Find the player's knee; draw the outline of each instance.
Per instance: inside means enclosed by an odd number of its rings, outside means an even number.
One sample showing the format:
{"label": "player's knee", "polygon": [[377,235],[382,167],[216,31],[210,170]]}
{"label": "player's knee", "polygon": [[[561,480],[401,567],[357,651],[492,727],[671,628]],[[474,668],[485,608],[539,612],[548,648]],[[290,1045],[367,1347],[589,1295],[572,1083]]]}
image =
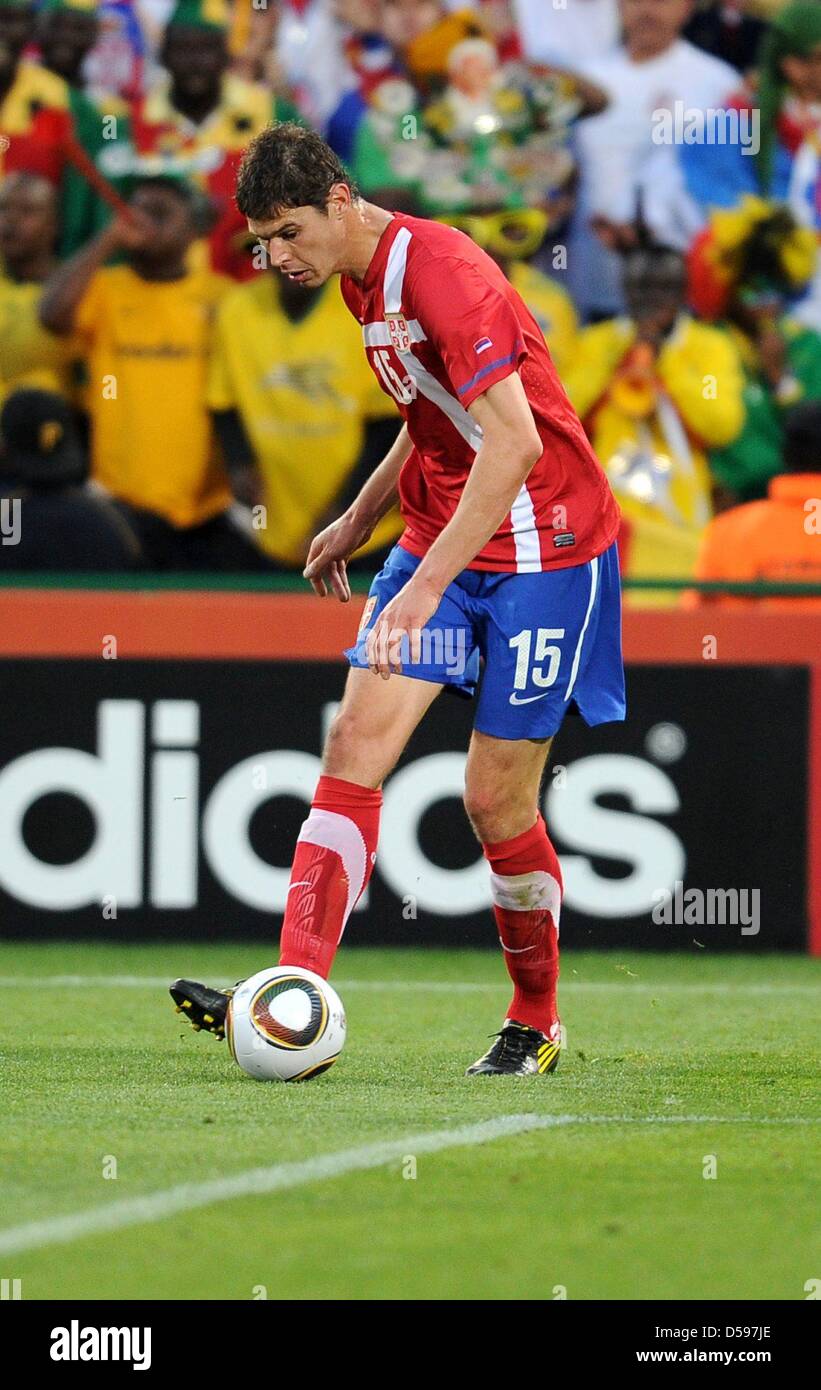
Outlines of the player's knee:
{"label": "player's knee", "polygon": [[341,761],[348,762],[356,753],[361,744],[364,733],[361,718],[343,707],[338,710],[330,725],[326,736],[323,760],[327,770],[332,771],[332,765]]}
{"label": "player's knee", "polygon": [[466,812],[476,834],[483,843],[493,842],[493,831],[499,819],[499,798],[497,790],[490,785],[468,784],[465,789],[463,800]]}
{"label": "player's knee", "polygon": [[323,770],[328,775],[355,781],[369,781],[364,769],[370,770],[380,748],[379,731],[366,718],[362,711],[352,711],[343,706],[338,711],[332,721],[326,736],[323,755]]}
{"label": "player's knee", "polygon": [[534,822],[536,814],[529,797],[525,799],[514,791],[501,785],[468,783],[465,789],[463,800],[466,812],[476,835],[482,844],[496,843],[512,838],[528,829]]}

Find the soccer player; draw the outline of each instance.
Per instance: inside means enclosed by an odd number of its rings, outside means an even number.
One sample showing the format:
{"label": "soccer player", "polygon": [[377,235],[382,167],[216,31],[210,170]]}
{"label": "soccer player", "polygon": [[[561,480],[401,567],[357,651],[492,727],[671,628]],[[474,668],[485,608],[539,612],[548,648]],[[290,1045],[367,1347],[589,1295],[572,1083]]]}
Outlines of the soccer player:
{"label": "soccer player", "polygon": [[[414,729],[443,688],[479,698],[466,766],[465,808],[488,861],[495,920],[514,993],[499,1034],[467,1074],[546,1074],[558,1064],[561,1034],[556,998],[562,874],[538,806],[540,784],[553,737],[572,704],[590,725],[624,718],[616,502],[557,377],[537,323],[494,261],[461,232],[438,223],[386,211],[360,199],[336,156],[316,134],[286,123],[265,131],[252,142],[239,172],[236,203],[278,270],[310,288],[340,274],[343,298],[362,327],[365,350],[384,390],[394,397],[405,420],[400,436],[347,511],[313,539],[304,573],[318,596],[351,600],[345,565],[398,495],[406,529],[371,588],[356,644],[346,653],[352,670],[324,749],[323,772],[297,844],[281,938],[281,963],[328,975],[347,920],[368,882],[376,855],[382,787]],[[195,1025],[223,1036],[228,993],[183,980],[172,985],[172,996]]]}

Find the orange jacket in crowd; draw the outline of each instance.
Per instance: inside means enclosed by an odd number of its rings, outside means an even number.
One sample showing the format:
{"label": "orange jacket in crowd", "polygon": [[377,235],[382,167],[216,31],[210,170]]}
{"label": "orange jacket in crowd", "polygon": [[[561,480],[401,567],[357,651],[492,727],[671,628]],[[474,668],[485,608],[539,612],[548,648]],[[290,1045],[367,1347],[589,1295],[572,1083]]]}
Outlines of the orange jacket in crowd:
{"label": "orange jacket in crowd", "polygon": [[[821,584],[821,473],[778,475],[769,482],[767,498],[738,506],[720,514],[709,523],[703,536],[695,577],[700,580],[765,581]],[[696,597],[695,602],[718,602],[724,605],[758,603],[806,608],[821,609],[821,597],[752,599],[733,596],[714,597],[703,594]]]}

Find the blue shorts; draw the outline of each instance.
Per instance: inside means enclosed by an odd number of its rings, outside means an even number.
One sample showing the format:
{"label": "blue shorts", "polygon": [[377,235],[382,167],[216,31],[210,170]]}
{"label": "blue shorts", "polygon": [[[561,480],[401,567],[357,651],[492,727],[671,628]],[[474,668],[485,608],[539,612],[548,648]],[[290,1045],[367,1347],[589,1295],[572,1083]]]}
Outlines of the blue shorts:
{"label": "blue shorts", "polygon": [[[480,676],[480,655],[484,662],[474,727],[482,733],[505,739],[544,739],[556,733],[567,710],[575,706],[588,725],[624,720],[626,710],[621,645],[621,605],[617,550],[615,542],[606,552],[585,564],[527,574],[463,570],[448,587],[422,635],[421,663],[411,663],[407,646],[402,653],[402,674],[442,684],[447,689],[469,697],[475,693]],[[345,653],[352,667],[367,668],[365,640],[379,613],[412,576],[421,561],[397,544],[372,583],[356,645]]]}

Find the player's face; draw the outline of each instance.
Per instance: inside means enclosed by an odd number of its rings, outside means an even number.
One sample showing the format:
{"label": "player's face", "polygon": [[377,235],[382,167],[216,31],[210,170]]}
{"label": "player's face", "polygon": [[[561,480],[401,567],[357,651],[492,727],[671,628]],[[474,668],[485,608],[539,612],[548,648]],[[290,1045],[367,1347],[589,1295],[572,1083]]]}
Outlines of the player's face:
{"label": "player's face", "polygon": [[317,288],[328,280],[339,268],[344,235],[337,208],[330,202],[326,213],[310,205],[287,210],[265,222],[249,220],[248,225],[251,232],[266,249],[271,267],[294,283],[309,288]]}

